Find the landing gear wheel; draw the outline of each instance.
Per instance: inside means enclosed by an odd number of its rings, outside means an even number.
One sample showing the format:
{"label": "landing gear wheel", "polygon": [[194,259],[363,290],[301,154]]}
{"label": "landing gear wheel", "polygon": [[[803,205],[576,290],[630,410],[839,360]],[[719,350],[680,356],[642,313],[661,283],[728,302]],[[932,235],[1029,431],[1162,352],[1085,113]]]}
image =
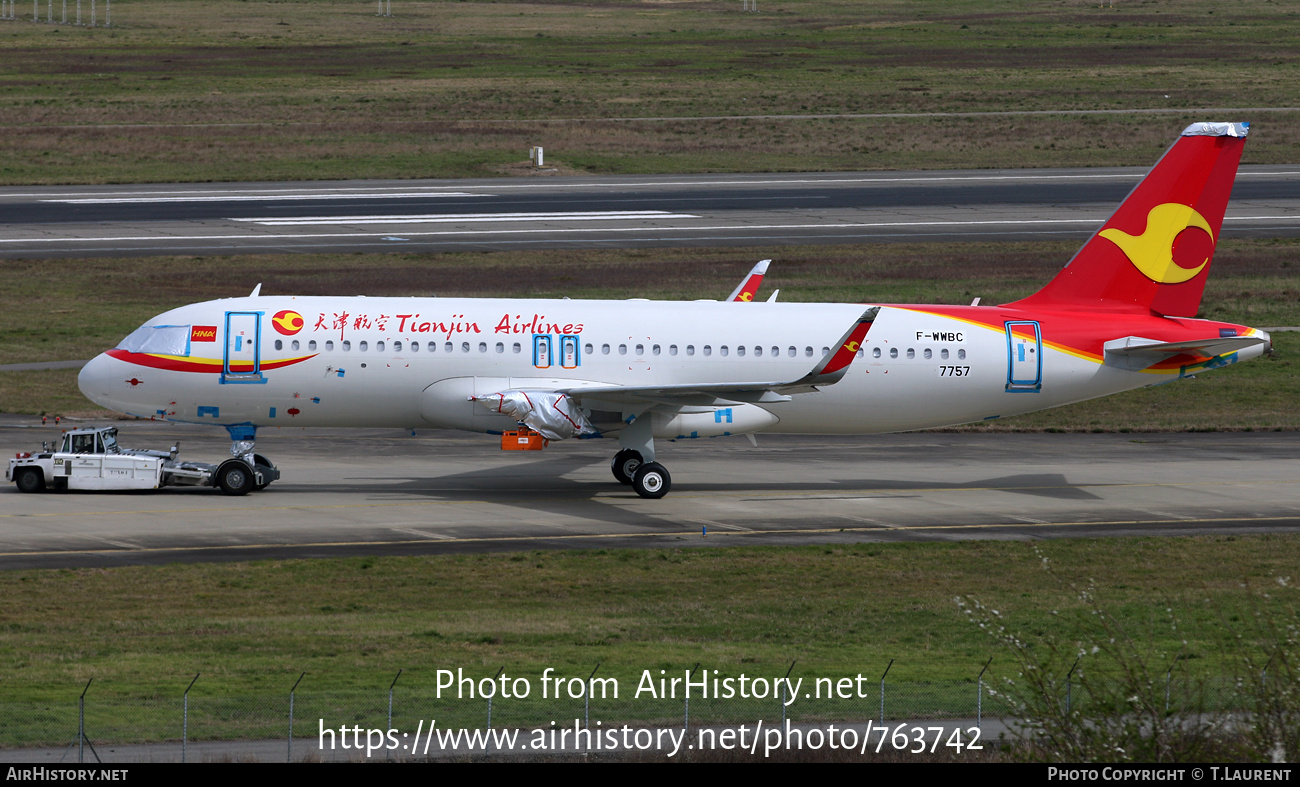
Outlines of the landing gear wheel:
{"label": "landing gear wheel", "polygon": [[20,471],[16,478],[16,483],[17,487],[21,492],[28,493],[33,493],[43,491],[45,487],[44,475],[41,470],[32,468]]}
{"label": "landing gear wheel", "polygon": [[633,477],[632,486],[639,496],[649,499],[658,499],[666,495],[671,486],[671,478],[666,468],[655,462],[640,464]]}
{"label": "landing gear wheel", "polygon": [[640,452],[629,449],[625,449],[618,452],[612,460],[611,469],[614,476],[621,484],[632,485],[634,476],[638,468],[643,462],[643,457]]}
{"label": "landing gear wheel", "polygon": [[267,458],[259,454],[254,454],[254,461],[258,471],[262,473],[263,481],[255,484],[255,491],[260,491],[266,488],[271,482],[273,478],[271,471],[273,466]]}
{"label": "landing gear wheel", "polygon": [[235,496],[242,496],[253,490],[255,483],[255,478],[252,469],[243,460],[233,459],[226,462],[219,467],[217,473],[217,484],[225,494]]}

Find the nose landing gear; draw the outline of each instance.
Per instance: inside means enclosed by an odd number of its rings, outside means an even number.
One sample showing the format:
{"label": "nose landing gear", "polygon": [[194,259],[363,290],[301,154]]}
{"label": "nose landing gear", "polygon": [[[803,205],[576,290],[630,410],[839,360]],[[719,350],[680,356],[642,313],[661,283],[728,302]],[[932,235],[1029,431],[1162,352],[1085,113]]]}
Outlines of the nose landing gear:
{"label": "nose landing gear", "polygon": [[[254,452],[256,428],[250,425],[226,426],[232,438],[230,453],[234,459],[245,464],[247,468],[234,467],[232,461],[224,462],[218,477],[219,486],[228,494],[241,495],[264,489],[273,481],[279,479],[280,473],[267,457]],[[230,477],[229,485],[225,480],[227,473]]]}

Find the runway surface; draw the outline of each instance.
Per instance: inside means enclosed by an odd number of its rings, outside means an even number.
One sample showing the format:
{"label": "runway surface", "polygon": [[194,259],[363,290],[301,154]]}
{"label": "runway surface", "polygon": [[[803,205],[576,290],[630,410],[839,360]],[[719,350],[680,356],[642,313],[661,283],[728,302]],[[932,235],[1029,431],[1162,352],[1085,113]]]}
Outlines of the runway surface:
{"label": "runway surface", "polygon": [[[493,437],[450,432],[267,429],[259,435],[258,448],[281,468],[283,480],[247,497],[228,497],[208,488],[129,493],[20,493],[9,483],[0,488],[0,568],[76,567],[372,554],[428,554],[539,549],[645,548],[971,539],[1005,539],[1300,531],[1300,433],[1120,434],[1005,434],[927,433],[854,437],[760,436],[757,449],[741,437],[663,444],[658,456],[673,475],[673,491],[661,501],[644,500],[614,481],[607,467],[616,442],[595,440],[556,444],[541,453],[500,451]],[[150,422],[120,423],[122,444],[162,449],[181,439],[183,458],[215,462],[227,455],[228,441],[220,430]],[[0,445],[8,451],[31,450],[60,433],[33,420],[6,415],[0,427]]]}
{"label": "runway surface", "polygon": [[[0,258],[314,252],[493,250],[526,248],[639,247],[1083,238],[1098,228],[1148,168],[1107,168],[673,176],[531,177],[490,179],[112,186],[16,187],[0,188]],[[1223,229],[1226,237],[1300,235],[1300,165],[1242,166]]]}

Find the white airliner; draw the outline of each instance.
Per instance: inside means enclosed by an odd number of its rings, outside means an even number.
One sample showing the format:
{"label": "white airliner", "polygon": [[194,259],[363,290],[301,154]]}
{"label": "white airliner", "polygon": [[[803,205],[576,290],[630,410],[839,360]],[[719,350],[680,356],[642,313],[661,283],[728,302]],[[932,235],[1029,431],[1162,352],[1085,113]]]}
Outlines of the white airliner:
{"label": "white airliner", "polygon": [[743,285],[725,302],[689,302],[260,296],[197,303],[161,314],[83,368],[78,383],[87,397],[103,406],[139,416],[224,426],[250,463],[256,429],[275,426],[442,427],[498,434],[525,425],[551,439],[604,436],[618,439],[612,474],[643,497],[660,498],[670,489],[670,475],[656,459],[655,441],[768,432],[829,434],[892,432],[999,418],[1162,383],[1262,355],[1272,348],[1268,334],[1248,327],[1195,318],[1248,127],[1245,123],[1198,123],[1190,126],[1114,214],[1045,288],[1024,300],[997,306],[759,303]]}

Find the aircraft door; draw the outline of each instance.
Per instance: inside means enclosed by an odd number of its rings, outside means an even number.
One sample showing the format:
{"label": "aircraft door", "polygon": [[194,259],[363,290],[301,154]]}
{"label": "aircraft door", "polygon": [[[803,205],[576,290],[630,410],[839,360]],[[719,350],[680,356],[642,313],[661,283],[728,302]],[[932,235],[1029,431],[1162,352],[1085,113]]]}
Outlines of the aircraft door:
{"label": "aircraft door", "polygon": [[1042,346],[1040,325],[1034,321],[1012,321],[1005,324],[1008,346],[1008,372],[1006,392],[1037,392],[1041,390],[1042,376]]}
{"label": "aircraft door", "polygon": [[260,372],[260,325],[262,314],[258,312],[227,312],[225,320],[225,345],[221,383],[264,383],[265,379]]}
{"label": "aircraft door", "polygon": [[579,346],[579,337],[570,335],[565,335],[560,337],[561,363],[562,368],[571,369],[576,368],[580,365]]}
{"label": "aircraft door", "polygon": [[537,368],[549,368],[552,364],[552,336],[543,334],[535,334],[533,338],[533,354],[534,366]]}

